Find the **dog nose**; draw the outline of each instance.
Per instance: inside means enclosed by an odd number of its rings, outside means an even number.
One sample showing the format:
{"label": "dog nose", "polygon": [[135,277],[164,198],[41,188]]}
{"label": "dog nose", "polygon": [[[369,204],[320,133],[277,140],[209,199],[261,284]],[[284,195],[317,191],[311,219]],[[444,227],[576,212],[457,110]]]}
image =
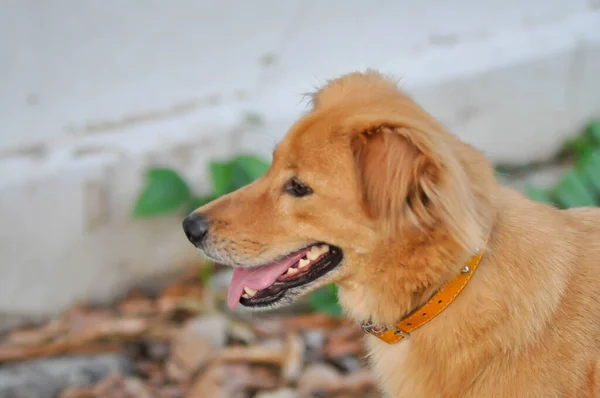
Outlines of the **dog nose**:
{"label": "dog nose", "polygon": [[204,215],[196,213],[192,213],[183,220],[182,226],[185,233],[190,242],[196,246],[200,245],[207,234],[208,233],[209,225],[207,218]]}

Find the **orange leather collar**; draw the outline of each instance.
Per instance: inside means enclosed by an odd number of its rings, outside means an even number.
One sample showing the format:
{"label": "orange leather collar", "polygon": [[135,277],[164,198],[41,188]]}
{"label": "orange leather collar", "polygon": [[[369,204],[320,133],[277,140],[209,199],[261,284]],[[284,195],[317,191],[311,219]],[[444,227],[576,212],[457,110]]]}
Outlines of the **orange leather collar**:
{"label": "orange leather collar", "polygon": [[412,332],[433,319],[452,303],[464,288],[474,274],[483,256],[484,250],[477,249],[475,254],[456,277],[435,293],[431,299],[426,302],[423,306],[417,309],[394,325],[390,327],[383,325],[374,324],[369,321],[363,322],[361,326],[364,332],[376,336],[381,340],[389,344],[394,344],[404,339],[409,337]]}

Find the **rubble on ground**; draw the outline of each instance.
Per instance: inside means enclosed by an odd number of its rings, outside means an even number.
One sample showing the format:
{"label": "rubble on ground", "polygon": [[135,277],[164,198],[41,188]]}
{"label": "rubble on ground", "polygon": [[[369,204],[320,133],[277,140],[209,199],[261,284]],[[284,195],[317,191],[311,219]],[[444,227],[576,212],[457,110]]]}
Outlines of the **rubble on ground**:
{"label": "rubble on ground", "polygon": [[152,297],[140,291],[132,291],[121,303],[108,307],[76,307],[59,317],[40,325],[13,329],[0,338],[0,397],[32,398],[55,396],[61,398],[186,398],[205,397],[250,398],[350,397],[373,398],[380,397],[371,373],[366,367],[362,333],[355,323],[317,313],[287,314],[242,314],[220,311],[214,301],[213,292],[208,292],[195,275],[166,286],[157,296]]}

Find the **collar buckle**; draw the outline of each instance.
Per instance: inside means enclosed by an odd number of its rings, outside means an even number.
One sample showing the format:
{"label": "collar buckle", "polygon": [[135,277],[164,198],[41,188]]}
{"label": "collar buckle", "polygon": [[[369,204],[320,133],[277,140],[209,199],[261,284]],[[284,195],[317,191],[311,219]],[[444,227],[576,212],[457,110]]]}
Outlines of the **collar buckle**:
{"label": "collar buckle", "polygon": [[395,335],[400,336],[405,339],[410,337],[410,333],[404,331],[395,326],[387,327],[389,326],[375,324],[370,321],[366,321],[361,324],[361,328],[364,333],[372,335],[378,337],[382,335],[388,331],[392,331]]}

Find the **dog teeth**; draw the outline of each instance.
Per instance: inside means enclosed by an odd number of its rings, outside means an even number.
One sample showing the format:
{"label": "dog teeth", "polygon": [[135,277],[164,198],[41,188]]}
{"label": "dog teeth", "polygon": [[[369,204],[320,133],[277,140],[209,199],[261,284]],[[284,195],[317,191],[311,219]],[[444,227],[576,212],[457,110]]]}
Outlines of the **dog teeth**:
{"label": "dog teeth", "polygon": [[298,264],[298,268],[303,268],[309,265],[310,264],[310,260],[306,259],[301,259]]}
{"label": "dog teeth", "polygon": [[319,257],[323,254],[328,252],[330,248],[326,245],[322,245],[320,246],[313,246],[309,252],[307,254],[307,258],[312,261],[316,260]]}
{"label": "dog teeth", "polygon": [[248,299],[252,298],[246,293],[243,293],[242,296],[244,298]]}
{"label": "dog teeth", "polygon": [[249,297],[253,297],[257,292],[257,290],[250,288],[246,286],[244,287],[245,295],[246,293]]}
{"label": "dog teeth", "polygon": [[298,269],[294,268],[289,268],[287,272],[286,271],[286,275],[293,275],[299,272]]}

